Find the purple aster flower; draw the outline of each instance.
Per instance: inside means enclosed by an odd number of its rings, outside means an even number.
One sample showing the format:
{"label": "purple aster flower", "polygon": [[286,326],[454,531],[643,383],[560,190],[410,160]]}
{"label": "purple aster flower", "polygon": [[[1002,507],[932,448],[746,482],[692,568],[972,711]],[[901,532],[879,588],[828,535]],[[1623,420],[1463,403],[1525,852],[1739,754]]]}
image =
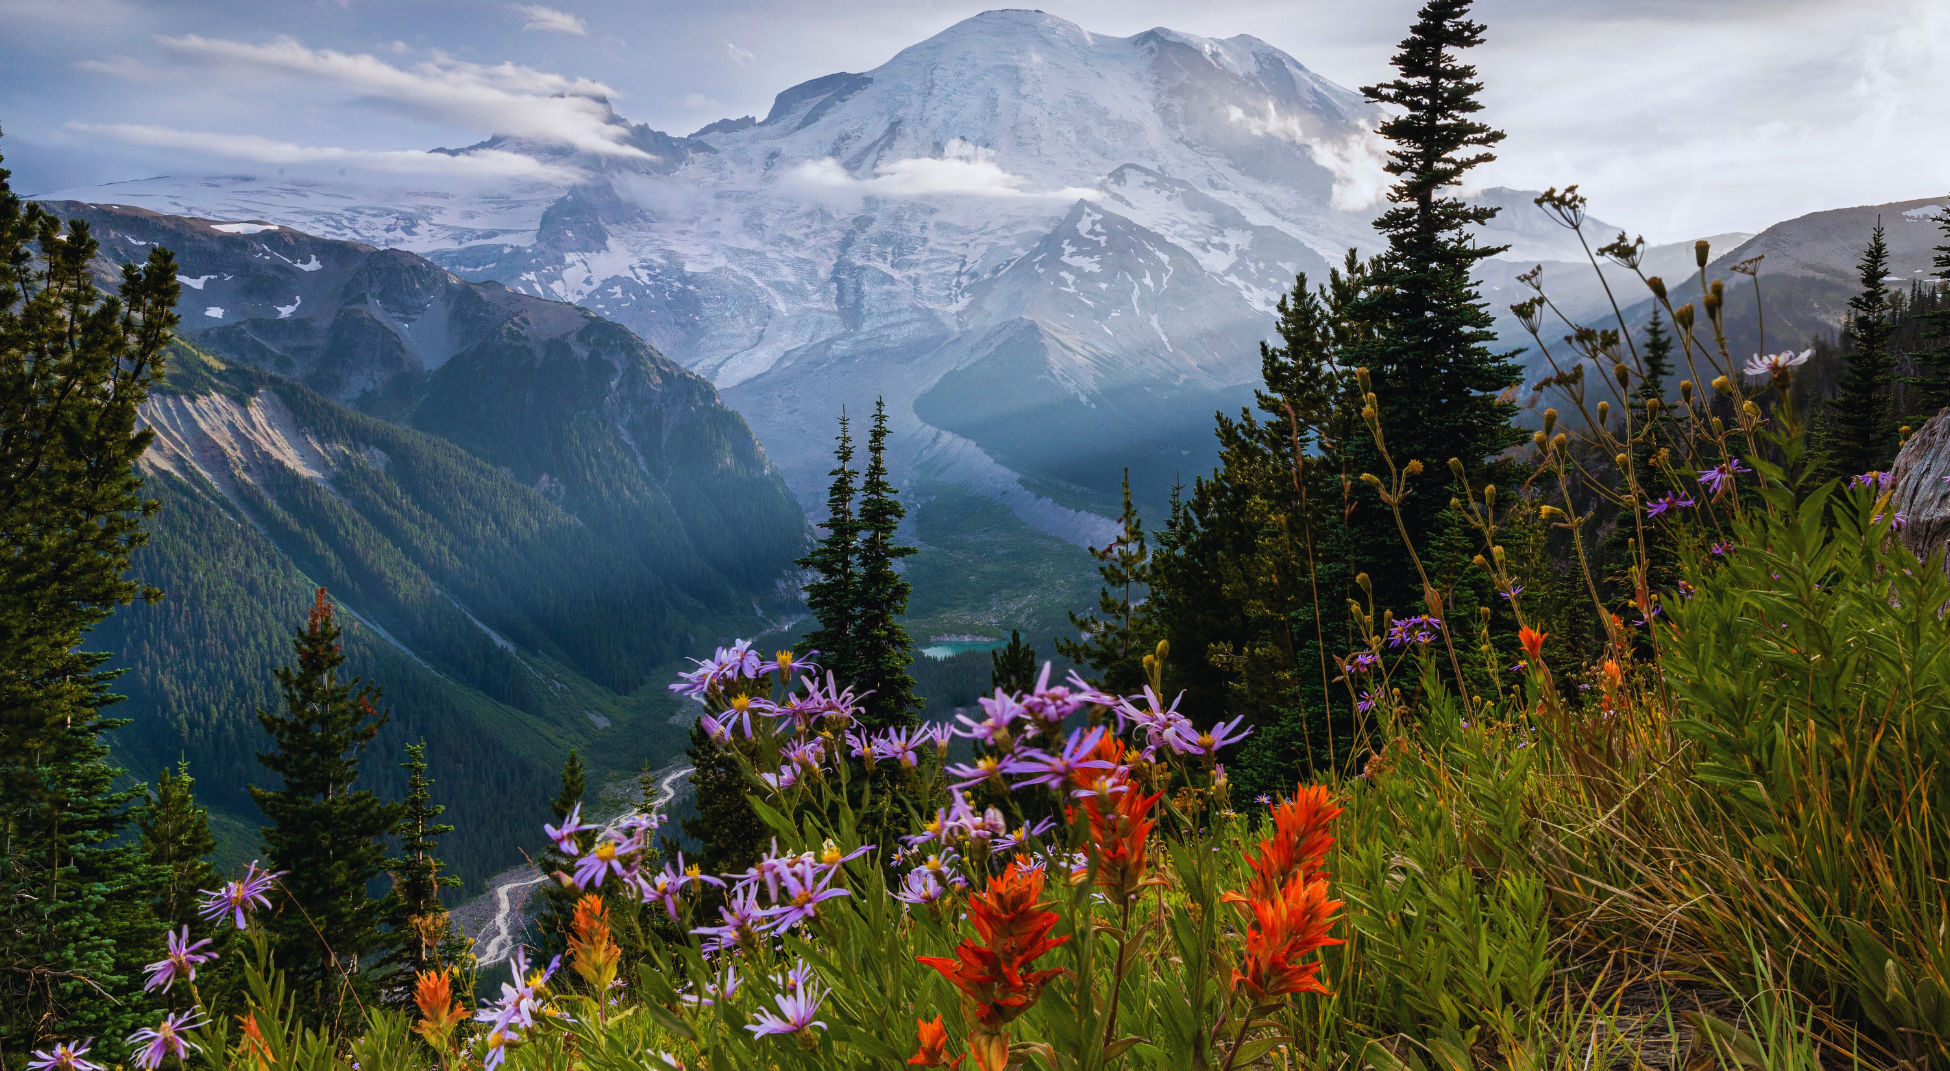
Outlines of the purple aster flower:
{"label": "purple aster flower", "polygon": [[1386,640],[1388,647],[1397,648],[1409,645],[1426,645],[1434,640],[1443,624],[1440,619],[1430,615],[1418,615],[1392,621]]}
{"label": "purple aster flower", "polygon": [[796,766],[808,769],[819,769],[824,761],[824,743],[822,739],[815,737],[809,739],[795,742],[783,751],[783,757]]}
{"label": "purple aster flower", "polygon": [[1734,543],[1730,541],[1719,541],[1712,544],[1709,548],[1710,553],[1719,556],[1724,556],[1730,553],[1735,547]]}
{"label": "purple aster flower", "polygon": [[248,912],[270,906],[265,894],[285,872],[269,872],[261,869],[254,859],[247,867],[246,875],[239,881],[225,883],[219,890],[201,890],[204,899],[199,906],[199,917],[214,923],[228,917],[232,918],[237,929],[246,929]]}
{"label": "purple aster flower", "polygon": [[781,767],[777,772],[759,775],[759,779],[776,794],[783,792],[795,786],[798,780],[797,766],[787,765]]}
{"label": "purple aster flower", "polygon": [[764,924],[763,908],[757,903],[757,886],[746,886],[732,889],[720,911],[721,925],[696,928],[690,932],[705,939],[706,952],[726,952],[742,947],[756,948],[763,932]]}
{"label": "purple aster flower", "polygon": [[606,831],[590,850],[576,860],[572,879],[579,889],[586,889],[591,886],[601,887],[606,877],[614,876],[629,882],[635,865],[628,857],[639,851],[642,845],[633,838],[618,841],[612,837],[613,831]]}
{"label": "purple aster flower", "polygon": [[1733,485],[1738,475],[1750,473],[1750,469],[1743,467],[1737,459],[1728,459],[1721,464],[1710,468],[1698,476],[1698,481],[1717,497],[1728,487]]}
{"label": "purple aster flower", "polygon": [[1369,712],[1374,706],[1378,696],[1374,690],[1366,690],[1361,693],[1356,705],[1358,712],[1363,713]]}
{"label": "purple aster flower", "polygon": [[904,768],[915,768],[919,763],[918,747],[933,741],[934,737],[933,731],[927,727],[907,729],[890,729],[875,737],[871,745],[876,759],[897,759]]}
{"label": "purple aster flower", "polygon": [[1343,660],[1344,671],[1350,674],[1365,674],[1381,663],[1379,656],[1371,652],[1361,652]]}
{"label": "purple aster flower", "polygon": [[134,1058],[136,1064],[147,1071],[156,1071],[167,1057],[173,1056],[180,1062],[185,1061],[190,1050],[201,1051],[201,1046],[188,1035],[203,1025],[197,1021],[197,1012],[192,1011],[179,1014],[169,1014],[154,1028],[141,1028],[125,1040],[131,1047],[141,1046]]}
{"label": "purple aster flower", "polygon": [[73,1044],[57,1044],[50,1050],[33,1050],[27,1065],[30,1071],[104,1071],[101,1066],[85,1058],[93,1042],[92,1038]]}
{"label": "purple aster flower", "polygon": [[774,997],[778,1012],[776,1016],[768,1009],[759,1009],[754,1015],[754,1023],[743,1028],[753,1032],[755,1036],[796,1034],[802,1031],[808,1031],[813,1027],[826,1028],[826,1023],[815,1019],[825,993],[808,990],[802,992],[782,993]]}
{"label": "purple aster flower", "polygon": [[945,771],[952,781],[951,788],[961,790],[985,783],[991,783],[1006,790],[1010,787],[1002,778],[1003,769],[1002,761],[994,756],[981,756],[972,764],[957,764],[947,767]]}
{"label": "purple aster flower", "polygon": [[1525,589],[1523,585],[1519,584],[1514,584],[1506,590],[1499,592],[1500,596],[1506,600],[1510,600],[1516,596],[1522,594]]}
{"label": "purple aster flower", "polygon": [[1850,489],[1869,487],[1879,492],[1888,488],[1893,479],[1893,473],[1876,471],[1870,471],[1850,478],[1848,485]]}
{"label": "purple aster flower", "polygon": [[1191,729],[1189,723],[1174,727],[1166,743],[1182,755],[1215,756],[1221,748],[1237,743],[1251,734],[1253,730],[1250,726],[1243,732],[1234,733],[1244,720],[1242,715],[1230,722],[1218,722],[1210,731],[1198,733]]}
{"label": "purple aster flower", "polygon": [[1052,755],[1037,749],[1026,749],[1000,766],[1000,772],[1009,775],[1026,775],[1017,785],[1044,785],[1060,791],[1073,774],[1088,770],[1108,770],[1114,765],[1106,760],[1089,758],[1104,735],[1104,728],[1100,726],[1086,731],[1073,732],[1067,743],[1057,754]]}
{"label": "purple aster flower", "polygon": [[1118,718],[1118,728],[1121,733],[1128,725],[1135,725],[1144,730],[1148,748],[1154,748],[1164,743],[1174,728],[1181,726],[1190,727],[1189,719],[1176,711],[1185,694],[1181,692],[1168,709],[1163,706],[1158,695],[1147,685],[1142,694],[1144,705],[1141,709],[1133,700],[1140,698],[1135,696],[1120,700],[1113,709]]}
{"label": "purple aster flower", "polygon": [[1668,492],[1663,498],[1656,500],[1646,507],[1646,517],[1656,517],[1676,508],[1690,508],[1696,504],[1693,499],[1682,497],[1677,494]]}
{"label": "purple aster flower", "polygon": [[725,883],[719,878],[704,874],[696,867],[687,868],[680,849],[673,864],[669,863],[656,875],[646,878],[639,876],[637,883],[644,903],[659,900],[672,920],[679,918],[678,897],[686,886],[695,883],[708,883],[723,889]]}
{"label": "purple aster flower", "polygon": [[898,887],[890,892],[891,897],[901,902],[917,906],[931,904],[943,898],[947,892],[945,885],[937,878],[935,873],[923,867],[917,867],[904,875]]}
{"label": "purple aster flower", "polygon": [[166,939],[167,953],[165,958],[147,966],[149,976],[145,984],[145,992],[160,989],[166,992],[178,978],[192,983],[196,976],[196,966],[216,958],[216,953],[200,953],[199,950],[211,944],[211,939],[203,939],[192,944],[189,939],[189,931],[186,925],[178,932],[169,932]]}
{"label": "purple aster flower", "polygon": [[808,865],[801,869],[789,869],[781,875],[779,901],[764,911],[774,934],[795,927],[816,917],[818,904],[826,900],[850,895],[849,890],[831,888],[830,884],[838,872],[833,868]]}
{"label": "purple aster flower", "polygon": [[1054,828],[1054,818],[1046,817],[1033,823],[1029,823],[995,840],[991,847],[993,851],[1007,852],[1026,845],[1033,838],[1042,836]]}
{"label": "purple aster flower", "polygon": [[545,835],[553,842],[558,852],[572,858],[580,854],[580,848],[577,837],[579,833],[596,829],[595,825],[581,823],[581,803],[577,802],[559,827],[544,826]]}
{"label": "purple aster flower", "polygon": [[1020,697],[1020,704],[1032,719],[1044,726],[1053,727],[1061,725],[1069,715],[1089,702],[1091,697],[1100,694],[1083,682],[1072,670],[1070,677],[1075,689],[1069,685],[1049,686],[1052,663],[1045,662],[1034,688],[1027,695]]}
{"label": "purple aster flower", "polygon": [[1008,728],[1012,723],[1027,716],[1026,711],[1014,698],[1006,695],[998,688],[994,697],[982,697],[977,700],[986,715],[980,722],[958,713],[954,718],[966,728],[953,728],[955,735],[977,740],[986,745],[1007,751],[1013,744],[1013,735]]}

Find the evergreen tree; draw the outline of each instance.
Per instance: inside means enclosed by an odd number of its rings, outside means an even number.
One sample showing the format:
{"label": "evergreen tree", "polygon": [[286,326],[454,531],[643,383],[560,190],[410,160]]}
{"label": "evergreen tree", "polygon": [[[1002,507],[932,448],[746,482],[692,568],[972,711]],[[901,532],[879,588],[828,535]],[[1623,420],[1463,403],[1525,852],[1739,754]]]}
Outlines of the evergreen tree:
{"label": "evergreen tree", "polygon": [[816,662],[847,680],[855,669],[854,621],[859,547],[859,523],[854,514],[857,471],[849,467],[854,453],[846,415],[842,410],[828,501],[828,517],[820,526],[827,532],[810,554],[794,563],[817,574],[804,588],[808,606],[818,624],[799,644],[799,653],[820,652]]}
{"label": "evergreen tree", "polygon": [[164,767],[149,801],[136,818],[142,849],[148,863],[164,876],[152,904],[153,915],[171,929],[199,922],[196,913],[199,891],[216,888],[220,881],[217,869],[207,858],[217,847],[209,827],[209,809],[198,804],[194,794],[195,780],[188,772],[187,760],[180,760],[175,772]]}
{"label": "evergreen tree", "polygon": [[83,222],[60,222],[14,194],[0,168],[0,1052],[17,1055],[60,1038],[103,1037],[99,1054],[121,1056],[123,1038],[155,1007],[142,993],[141,967],[160,953],[160,929],[148,907],[165,880],[128,835],[140,786],[123,786],[102,735],[124,723],[101,714],[114,700],[104,654],[82,650],[83,638],[119,605],[162,594],[128,577],[131,552],[144,543],[143,520],[154,512],[135,464],[153,437],[136,416],[150,388],[161,376],[179,288],[170,252],[152,248],[146,266],[124,265],[118,296],[103,298],[88,267],[100,249]]}
{"label": "evergreen tree", "polygon": [[897,528],[906,513],[890,480],[885,459],[885,442],[888,435],[884,401],[878,401],[869,442],[869,460],[862,477],[857,524],[857,578],[852,607],[852,643],[849,672],[840,675],[866,695],[861,704],[861,720],[870,729],[909,723],[924,701],[914,693],[914,681],[908,670],[914,658],[911,641],[899,619],[906,613],[911,587],[896,567],[900,559],[915,553],[915,548],[897,543]]}
{"label": "evergreen tree", "polygon": [[[552,844],[543,854],[541,865],[546,879],[543,885],[544,908],[540,926],[542,933],[542,952],[552,955],[566,950],[574,914],[574,905],[581,892],[559,877],[573,871],[574,859],[556,850]],[[560,792],[549,804],[556,825],[562,823],[584,800],[586,789],[586,773],[577,750],[572,748],[560,774]],[[579,850],[587,850],[594,845],[594,832],[578,834]]]}
{"label": "evergreen tree", "polygon": [[1887,469],[1895,454],[1895,423],[1891,414],[1892,357],[1889,346],[1893,323],[1887,282],[1890,274],[1884,231],[1879,218],[1857,267],[1862,290],[1848,302],[1850,312],[1843,336],[1851,348],[1839,389],[1822,419],[1822,447],[1829,476],[1842,477]]}
{"label": "evergreen tree", "polygon": [[1068,618],[1084,637],[1081,641],[1060,638],[1055,642],[1058,653],[1093,670],[1095,684],[1115,694],[1135,693],[1147,681],[1142,660],[1155,649],[1156,640],[1147,605],[1151,575],[1149,550],[1140,517],[1134,506],[1130,490],[1129,471],[1125,470],[1122,488],[1121,527],[1117,537],[1101,549],[1089,548],[1103,581],[1096,615],[1071,613]]}
{"label": "evergreen tree", "polygon": [[259,719],[276,748],[258,755],[259,762],[281,780],[278,789],[250,787],[251,796],[271,824],[262,828],[266,854],[273,870],[284,871],[281,902],[267,921],[277,959],[316,1022],[353,1015],[373,989],[371,978],[361,973],[361,961],[381,946],[382,903],[368,894],[368,885],[386,872],[385,840],[399,822],[401,807],[380,801],[370,790],[357,789],[359,757],[389,718],[374,702],[382,696],[378,687],[357,677],[342,679],[339,671],[345,661],[332,603],[320,587],[306,623],[294,639],[296,663],[275,671],[284,706],[282,714],[259,710]]}
{"label": "evergreen tree", "polygon": [[[1922,316],[1922,346],[1910,354],[1914,373],[1903,381],[1908,390],[1906,423],[1917,428],[1950,404],[1950,302],[1943,299],[1943,289],[1950,286],[1950,207],[1938,211],[1937,219],[1945,243],[1934,247],[1933,265],[1937,292],[1928,296],[1933,307]],[[1922,302],[1912,301],[1912,308]]]}
{"label": "evergreen tree", "polygon": [[[1515,407],[1498,395],[1521,375],[1512,355],[1490,352],[1492,318],[1470,275],[1474,264],[1506,248],[1478,246],[1470,232],[1496,215],[1496,208],[1470,205],[1443,192],[1460,184],[1469,170],[1495,158],[1487,150],[1505,135],[1469,117],[1482,109],[1475,67],[1459,62],[1458,54],[1483,42],[1483,26],[1467,19],[1471,0],[1429,0],[1392,61],[1400,76],[1362,90],[1370,100],[1401,109],[1378,129],[1392,143],[1385,171],[1399,178],[1388,195],[1393,206],[1374,222],[1389,246],[1370,266],[1368,284],[1353,319],[1371,330],[1343,364],[1368,367],[1388,448],[1398,467],[1420,460],[1425,475],[1412,479],[1402,509],[1409,538],[1420,548],[1441,526],[1450,494],[1436,482],[1456,457],[1476,479],[1487,459],[1522,438],[1510,422]],[[1421,596],[1420,580],[1401,564],[1404,554],[1392,515],[1369,494],[1353,517],[1356,564],[1372,573],[1379,605],[1402,612]],[[1356,472],[1387,473],[1371,441],[1358,438],[1351,444]]]}
{"label": "evergreen tree", "polygon": [[697,721],[692,727],[687,755],[693,768],[690,778],[696,815],[683,821],[683,832],[701,844],[695,861],[708,873],[742,872],[756,862],[769,836],[768,828],[750,806],[748,795],[753,791],[732,754],[733,748],[744,748],[749,762],[756,752],[748,739],[734,733],[725,744],[718,744]]}
{"label": "evergreen tree", "polygon": [[1019,630],[1012,629],[1010,642],[1005,648],[991,652],[992,665],[991,688],[1011,694],[1021,693],[1033,689],[1039,670],[1035,649],[1022,642]]}
{"label": "evergreen tree", "polygon": [[425,753],[425,741],[405,746],[401,768],[408,773],[407,792],[397,830],[401,856],[392,861],[393,891],[388,900],[385,919],[393,946],[381,966],[386,1002],[400,1007],[411,1003],[416,973],[446,966],[441,951],[450,936],[450,922],[441,902],[441,890],[460,887],[460,879],[442,874],[438,850],[440,837],[454,831],[454,825],[438,822],[446,807],[433,801]]}

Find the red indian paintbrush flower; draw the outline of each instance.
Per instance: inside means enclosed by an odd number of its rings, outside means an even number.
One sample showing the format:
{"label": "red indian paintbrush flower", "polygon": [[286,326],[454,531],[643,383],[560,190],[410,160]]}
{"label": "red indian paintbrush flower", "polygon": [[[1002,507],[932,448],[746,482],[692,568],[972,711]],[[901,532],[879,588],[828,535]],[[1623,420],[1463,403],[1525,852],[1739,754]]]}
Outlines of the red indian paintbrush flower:
{"label": "red indian paintbrush flower", "polygon": [[953,1071],[966,1059],[966,1055],[954,1057],[952,1061],[946,1059],[944,1051],[947,1043],[947,1033],[942,1016],[938,1014],[932,1022],[917,1019],[918,1039],[920,1051],[906,1062],[911,1066],[928,1067],[945,1067]]}
{"label": "red indian paintbrush flower", "polygon": [[1328,993],[1316,976],[1322,965],[1318,960],[1299,962],[1301,958],[1322,947],[1345,943],[1327,935],[1335,921],[1333,914],[1343,903],[1329,899],[1326,879],[1318,874],[1294,876],[1277,899],[1254,902],[1250,905],[1254,920],[1246,930],[1246,953],[1241,967],[1232,973],[1233,985],[1244,985],[1259,1004],[1286,994],[1304,992]]}
{"label": "red indian paintbrush flower", "polygon": [[1330,801],[1328,790],[1323,785],[1300,788],[1294,798],[1273,807],[1274,837],[1260,841],[1257,856],[1247,856],[1246,860],[1253,874],[1244,893],[1228,892],[1223,895],[1222,902],[1241,904],[1275,900],[1281,896],[1292,878],[1297,875],[1309,878],[1316,874],[1334,842],[1330,825],[1343,811]]}
{"label": "red indian paintbrush flower", "polygon": [[963,939],[953,957],[917,957],[918,962],[935,968],[962,992],[967,1019],[975,1024],[968,1041],[981,1071],[1002,1071],[1007,1062],[1007,1024],[1036,1004],[1045,983],[1068,972],[1064,969],[1025,970],[1035,959],[1070,940],[1068,936],[1052,939],[1048,935],[1060,917],[1038,901],[1044,887],[1045,873],[1024,865],[1019,857],[1002,876],[990,878],[987,891],[970,897],[967,916],[984,943]]}
{"label": "red indian paintbrush flower", "polygon": [[[460,1021],[468,1017],[468,1008],[462,1003],[452,999],[452,971],[447,969],[417,972],[414,998],[423,1019],[412,1028],[444,1054],[449,1034]],[[256,1029],[253,1019],[246,1033]]]}
{"label": "red indian paintbrush flower", "polygon": [[1520,642],[1530,662],[1536,664],[1541,657],[1541,648],[1549,634],[1535,630],[1526,625],[1520,628],[1519,636]]}
{"label": "red indian paintbrush flower", "polygon": [[574,914],[569,947],[572,968],[588,982],[599,999],[606,992],[615,976],[620,957],[620,949],[613,940],[605,903],[599,896],[585,895],[578,900]]}

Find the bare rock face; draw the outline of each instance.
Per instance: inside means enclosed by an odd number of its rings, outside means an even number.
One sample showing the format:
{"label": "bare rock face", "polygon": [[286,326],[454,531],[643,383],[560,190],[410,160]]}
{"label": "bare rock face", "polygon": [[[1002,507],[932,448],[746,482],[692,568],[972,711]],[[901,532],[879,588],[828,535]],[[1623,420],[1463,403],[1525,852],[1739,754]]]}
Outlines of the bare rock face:
{"label": "bare rock face", "polygon": [[1922,559],[1950,544],[1950,408],[1945,408],[1910,436],[1894,463],[1894,508],[1906,521],[1900,535],[1904,545]]}

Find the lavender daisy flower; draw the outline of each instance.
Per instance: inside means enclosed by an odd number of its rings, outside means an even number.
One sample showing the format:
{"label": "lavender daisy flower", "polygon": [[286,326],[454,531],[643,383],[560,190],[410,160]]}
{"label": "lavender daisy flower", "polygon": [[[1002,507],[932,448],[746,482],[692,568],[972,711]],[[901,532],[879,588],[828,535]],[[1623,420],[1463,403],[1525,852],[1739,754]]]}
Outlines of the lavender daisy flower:
{"label": "lavender daisy flower", "polygon": [[1893,473],[1887,472],[1872,471],[1851,477],[1848,485],[1851,489],[1869,487],[1879,492],[1888,488],[1893,479]]}
{"label": "lavender daisy flower", "polygon": [[180,1014],[169,1014],[154,1028],[142,1028],[125,1039],[130,1046],[141,1046],[134,1058],[136,1064],[147,1071],[156,1071],[167,1057],[173,1056],[180,1062],[186,1060],[190,1051],[201,1051],[201,1046],[188,1035],[204,1024],[197,1021],[197,1012],[191,1011]]}
{"label": "lavender daisy flower", "polygon": [[586,889],[592,885],[600,889],[606,877],[613,875],[628,882],[633,868],[627,857],[637,852],[642,846],[633,839],[620,842],[605,834],[587,853],[576,860],[572,879],[579,889]]}
{"label": "lavender daisy flower", "polygon": [[966,727],[952,729],[956,735],[976,740],[986,745],[1007,751],[1012,746],[1013,735],[1008,728],[1012,723],[1026,716],[1026,711],[1014,698],[1007,696],[998,689],[994,698],[984,697],[977,700],[987,716],[979,722],[965,715],[957,714],[954,719]]}
{"label": "lavender daisy flower", "polygon": [[1029,823],[996,840],[991,849],[998,852],[1007,852],[1025,845],[1033,838],[1042,836],[1054,828],[1054,818],[1046,817],[1033,823]]}
{"label": "lavender daisy flower", "polygon": [[1525,589],[1523,585],[1519,584],[1513,584],[1506,590],[1499,592],[1500,596],[1506,600],[1510,600],[1516,596],[1522,594]]}
{"label": "lavender daisy flower", "polygon": [[1710,468],[1698,476],[1698,481],[1717,497],[1728,487],[1733,485],[1738,475],[1750,473],[1749,469],[1743,467],[1737,459],[1729,459],[1721,464]]}
{"label": "lavender daisy flower", "polygon": [[197,965],[216,958],[216,953],[198,953],[200,949],[211,944],[210,938],[190,944],[188,927],[184,926],[179,932],[169,932],[166,939],[167,953],[164,959],[147,966],[149,976],[145,984],[145,992],[161,988],[165,993],[179,977],[187,982],[194,982]]}
{"label": "lavender daisy flower", "polygon": [[1646,517],[1655,517],[1677,508],[1690,508],[1697,504],[1693,499],[1682,497],[1675,493],[1668,492],[1663,498],[1656,500],[1646,507]]}
{"label": "lavender daisy flower", "polygon": [[1356,705],[1358,713],[1367,713],[1374,707],[1377,697],[1376,692],[1372,690],[1366,690],[1361,693]]}
{"label": "lavender daisy flower", "polygon": [[579,833],[599,828],[593,825],[581,823],[581,803],[577,802],[559,827],[544,826],[545,835],[552,841],[559,853],[572,858],[580,854],[580,847],[577,837]]}
{"label": "lavender daisy flower", "polygon": [[947,767],[945,772],[952,780],[951,788],[961,790],[988,782],[1006,790],[1010,787],[1002,778],[1002,760],[992,756],[982,756],[972,764],[957,764]]}
{"label": "lavender daisy flower", "polygon": [[1730,541],[1719,541],[1714,543],[1709,547],[1709,551],[1716,556],[1725,556],[1731,552],[1736,545]]}
{"label": "lavender daisy flower", "polygon": [[1253,729],[1248,727],[1242,732],[1234,732],[1244,721],[1242,716],[1230,722],[1218,722],[1210,731],[1194,734],[1189,725],[1175,726],[1166,743],[1181,754],[1205,756],[1215,756],[1221,748],[1240,742],[1252,733]]}
{"label": "lavender daisy flower", "polygon": [[104,1071],[101,1066],[85,1058],[93,1042],[93,1038],[72,1044],[57,1044],[50,1050],[33,1050],[27,1065],[30,1071]]}
{"label": "lavender daisy flower", "polygon": [[731,890],[720,910],[721,925],[692,929],[692,934],[705,938],[704,946],[707,952],[719,953],[744,947],[756,948],[763,932],[764,922],[764,909],[757,903],[757,890],[754,885]]}
{"label": "lavender daisy flower", "polygon": [[1060,791],[1073,774],[1087,770],[1102,770],[1111,768],[1113,764],[1105,760],[1088,758],[1104,736],[1104,728],[1100,726],[1085,732],[1081,730],[1072,734],[1063,748],[1055,756],[1036,749],[1025,750],[1001,765],[1000,773],[1012,775],[1027,775],[1017,785],[1044,785]]}
{"label": "lavender daisy flower", "polygon": [[894,899],[907,904],[917,906],[935,903],[946,895],[947,889],[936,877],[934,873],[925,868],[918,867],[904,875],[898,887],[889,893]]}
{"label": "lavender daisy flower", "polygon": [[754,1023],[743,1028],[753,1032],[755,1036],[798,1034],[813,1027],[826,1028],[826,1023],[815,1019],[825,993],[808,990],[802,992],[782,993],[774,998],[779,1014],[775,1015],[768,1009],[760,1009],[754,1015]]}
{"label": "lavender daisy flower", "polygon": [[787,765],[781,767],[777,772],[759,775],[761,781],[767,785],[774,793],[779,793],[794,787],[798,780],[797,766]]}
{"label": "lavender daisy flower", "polygon": [[1745,363],[1743,370],[1749,377],[1756,377],[1777,374],[1791,367],[1805,364],[1815,351],[1811,348],[1800,352],[1786,351],[1776,354],[1764,355],[1756,353]]}
{"label": "lavender daisy flower", "polygon": [[878,759],[897,759],[904,768],[911,769],[919,765],[918,747],[933,741],[933,732],[924,727],[912,729],[890,729],[875,738],[872,743],[874,756]]}
{"label": "lavender daisy flower", "polygon": [[849,890],[831,888],[830,884],[838,872],[831,868],[808,866],[803,869],[787,870],[781,877],[779,902],[764,911],[773,933],[777,933],[795,927],[816,917],[818,904],[826,900],[850,895]]}
{"label": "lavender daisy flower", "polygon": [[246,929],[249,911],[270,906],[265,894],[285,872],[274,873],[262,870],[254,859],[247,867],[246,875],[239,881],[225,883],[219,890],[201,890],[204,899],[199,905],[199,917],[214,923],[230,916],[238,930]]}
{"label": "lavender daisy flower", "polygon": [[1440,619],[1430,615],[1419,615],[1392,621],[1386,641],[1389,647],[1396,648],[1411,645],[1426,645],[1434,640],[1443,624]]}

